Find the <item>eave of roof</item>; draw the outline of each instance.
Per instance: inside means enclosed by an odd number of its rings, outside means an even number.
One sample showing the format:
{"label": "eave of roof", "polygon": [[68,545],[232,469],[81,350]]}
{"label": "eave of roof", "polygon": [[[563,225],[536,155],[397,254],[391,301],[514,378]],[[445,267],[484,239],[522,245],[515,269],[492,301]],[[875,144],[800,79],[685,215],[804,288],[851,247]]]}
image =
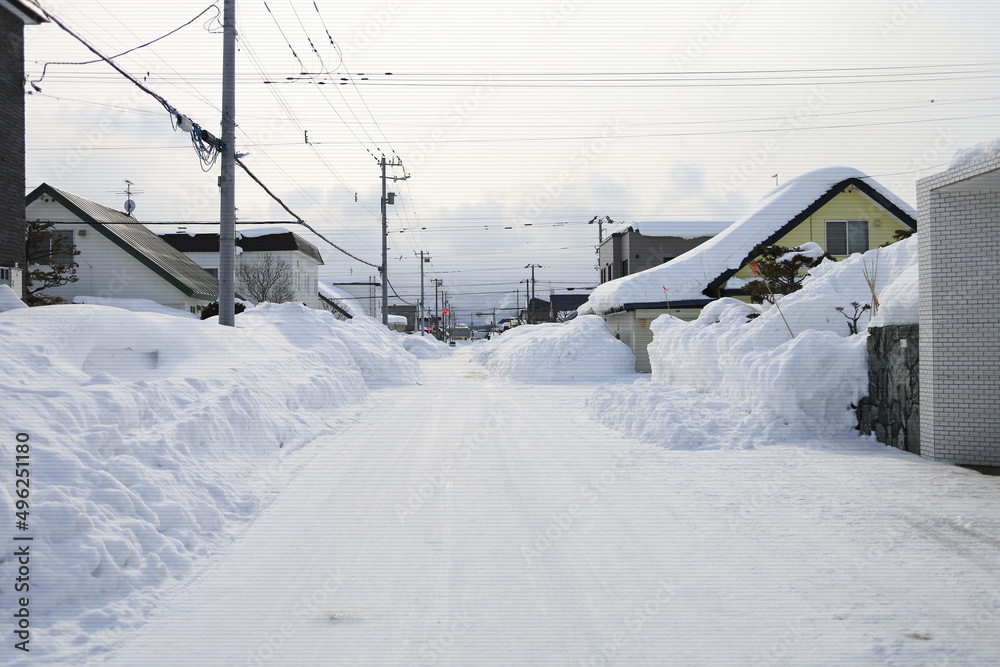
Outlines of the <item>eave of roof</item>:
{"label": "eave of roof", "polygon": [[50,21],[44,10],[38,5],[30,0],[0,0],[0,7],[6,9],[14,15],[25,24],[34,25]]}

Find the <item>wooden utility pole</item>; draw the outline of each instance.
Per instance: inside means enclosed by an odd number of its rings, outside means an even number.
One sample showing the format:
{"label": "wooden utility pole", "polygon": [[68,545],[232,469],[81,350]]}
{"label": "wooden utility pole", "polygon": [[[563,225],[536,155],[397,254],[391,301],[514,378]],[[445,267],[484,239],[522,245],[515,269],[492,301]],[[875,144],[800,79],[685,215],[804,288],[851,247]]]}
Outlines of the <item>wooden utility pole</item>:
{"label": "wooden utility pole", "polygon": [[527,306],[527,314],[528,322],[532,324],[534,323],[534,318],[532,310],[532,302],[535,298],[535,285],[536,281],[535,276],[535,268],[543,268],[542,265],[534,264],[528,264],[525,268],[531,268],[530,289],[530,297],[528,297]]}

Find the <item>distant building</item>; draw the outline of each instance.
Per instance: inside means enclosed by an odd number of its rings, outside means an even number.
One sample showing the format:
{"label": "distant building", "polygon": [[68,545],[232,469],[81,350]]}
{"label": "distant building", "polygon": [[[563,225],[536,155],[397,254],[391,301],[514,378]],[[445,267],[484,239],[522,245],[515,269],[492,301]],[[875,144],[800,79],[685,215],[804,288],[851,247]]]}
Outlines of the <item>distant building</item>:
{"label": "distant building", "polygon": [[144,299],[197,315],[207,305],[218,298],[218,280],[165,242],[136,220],[123,212],[74,194],[43,183],[26,197],[26,214],[28,219],[54,223],[53,232],[67,236],[81,254],[75,257],[78,281],[45,290],[45,293],[71,302],[82,296],[87,303],[101,303],[103,298],[110,305],[117,305],[123,300]]}
{"label": "distant building", "polygon": [[322,282],[339,291],[345,293],[356,300],[364,310],[365,315],[381,319],[381,283],[378,277],[360,275],[334,278],[324,278]]}
{"label": "distant building", "polygon": [[406,320],[406,331],[415,331],[417,328],[417,305],[389,305],[388,309],[389,315],[403,316]]}
{"label": "distant building", "polygon": [[608,235],[599,248],[600,283],[606,282],[645,270],[669,261],[706,241],[729,226],[732,221],[649,221],[621,223],[609,230]]}
{"label": "distant building", "polygon": [[0,284],[10,285],[19,296],[24,295],[24,271],[26,264],[25,241],[26,234],[25,211],[25,158],[24,65],[23,30],[25,25],[36,25],[48,20],[43,10],[31,0],[0,0],[0,114],[0,144],[3,148],[0,163]]}
{"label": "distant building", "polygon": [[[292,286],[294,292],[293,301],[317,309],[324,308],[319,295],[318,277],[319,267],[325,263],[316,246],[298,235],[282,227],[275,226],[241,230],[237,232],[237,264],[251,262],[266,254],[285,263],[291,272]],[[217,277],[219,262],[219,235],[214,233],[167,233],[160,235],[162,239]],[[237,291],[243,289],[237,278]]]}

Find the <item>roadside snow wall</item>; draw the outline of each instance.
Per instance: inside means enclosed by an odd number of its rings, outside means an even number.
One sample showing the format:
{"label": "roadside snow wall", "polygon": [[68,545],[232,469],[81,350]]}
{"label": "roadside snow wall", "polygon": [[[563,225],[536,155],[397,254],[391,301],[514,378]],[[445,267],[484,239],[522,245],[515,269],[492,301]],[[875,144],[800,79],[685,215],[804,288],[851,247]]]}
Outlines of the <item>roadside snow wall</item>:
{"label": "roadside snow wall", "polygon": [[[590,402],[595,417],[612,427],[629,422],[629,415],[613,415],[610,405],[633,406],[635,420],[644,424],[642,437],[666,443],[675,425],[648,423],[649,408],[658,401],[650,397],[658,386],[691,390],[732,401],[750,415],[794,428],[801,435],[855,434],[856,419],[853,407],[867,392],[867,311],[859,318],[859,335],[850,335],[847,318],[835,309],[842,306],[849,315],[855,310],[850,303],[869,304],[873,300],[862,270],[866,265],[870,275],[877,265],[877,293],[916,263],[916,238],[835,262],[827,260],[810,272],[801,290],[779,300],[780,306],[763,308],[727,298],[708,304],[696,321],[688,322],[662,315],[651,324],[655,339],[649,346],[653,381],[646,386],[610,388]],[[886,289],[884,307],[895,308],[891,295]],[[795,435],[786,429],[780,429],[780,439]],[[759,439],[768,440],[766,429],[759,432]],[[760,312],[754,320],[746,317]]]}
{"label": "roadside snow wall", "polygon": [[[107,644],[120,630],[138,622],[151,592],[186,578],[198,558],[222,546],[265,505],[276,484],[295,468],[284,463],[290,452],[325,434],[335,433],[354,417],[371,384],[415,382],[419,377],[418,361],[400,346],[397,336],[366,316],[346,322],[296,304],[266,304],[237,315],[236,328],[220,327],[215,319],[205,321],[91,305],[63,305],[14,310],[0,314],[0,390],[3,396],[1,454],[13,469],[17,433],[27,434],[30,456],[29,529],[18,534],[33,536],[30,590],[33,659],[42,656],[52,664],[90,644]],[[13,481],[5,474],[0,494],[0,543],[13,544],[15,502]],[[18,565],[7,548],[0,555],[0,580],[13,583]],[[0,663],[13,664],[26,657],[6,640],[0,652]]]}
{"label": "roadside snow wall", "polygon": [[491,340],[476,344],[473,360],[483,365],[492,377],[527,383],[543,383],[573,381],[595,381],[615,379],[634,374],[634,358],[629,347],[612,336],[602,318],[595,315],[583,315],[564,323],[547,323],[535,325],[523,325],[509,330]]}

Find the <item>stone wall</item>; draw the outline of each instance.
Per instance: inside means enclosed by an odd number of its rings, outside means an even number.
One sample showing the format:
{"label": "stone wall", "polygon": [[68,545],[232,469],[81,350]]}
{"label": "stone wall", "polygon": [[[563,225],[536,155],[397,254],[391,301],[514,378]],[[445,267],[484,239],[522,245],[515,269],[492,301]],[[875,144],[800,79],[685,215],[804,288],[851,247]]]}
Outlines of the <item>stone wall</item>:
{"label": "stone wall", "polygon": [[869,371],[868,395],[859,401],[858,412],[859,429],[866,435],[874,433],[878,441],[914,453],[920,454],[919,369],[919,329],[917,324],[870,328],[867,342]]}

